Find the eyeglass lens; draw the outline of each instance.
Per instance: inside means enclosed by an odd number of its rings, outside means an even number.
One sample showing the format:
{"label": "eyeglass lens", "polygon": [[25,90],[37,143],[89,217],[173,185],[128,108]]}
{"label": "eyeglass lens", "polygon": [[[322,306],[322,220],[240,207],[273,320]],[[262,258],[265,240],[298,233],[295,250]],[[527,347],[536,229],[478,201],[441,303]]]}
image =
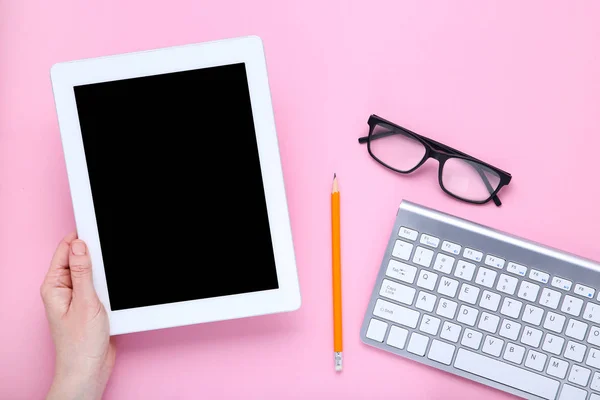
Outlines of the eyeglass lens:
{"label": "eyeglass lens", "polygon": [[403,172],[409,171],[418,165],[422,160],[426,153],[426,148],[420,141],[398,129],[386,124],[378,123],[373,129],[369,138],[369,147],[372,155],[380,161],[393,169]]}
{"label": "eyeglass lens", "polygon": [[500,183],[500,176],[494,171],[476,162],[459,158],[449,158],[444,164],[442,169],[441,182],[445,189],[456,196],[471,201],[485,201],[495,192]]}
{"label": "eyeglass lens", "polygon": [[[490,198],[500,184],[500,176],[493,170],[477,162],[460,158],[451,157],[442,164],[441,184],[445,190],[458,197],[470,201],[481,202]],[[421,163],[426,153],[425,145],[411,135],[388,124],[379,123],[374,126],[369,138],[369,148],[373,157],[390,168],[403,172],[408,172]]]}

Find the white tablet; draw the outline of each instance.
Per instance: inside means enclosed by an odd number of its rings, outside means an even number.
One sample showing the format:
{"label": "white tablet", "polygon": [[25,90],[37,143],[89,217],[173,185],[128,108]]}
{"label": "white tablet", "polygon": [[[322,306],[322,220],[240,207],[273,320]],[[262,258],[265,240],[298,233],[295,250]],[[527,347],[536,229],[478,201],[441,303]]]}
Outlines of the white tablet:
{"label": "white tablet", "polygon": [[51,76],[78,234],[88,244],[92,258],[94,284],[110,318],[111,335],[295,310],[300,306],[300,293],[263,46],[259,37],[245,37],[57,64],[52,67]]}

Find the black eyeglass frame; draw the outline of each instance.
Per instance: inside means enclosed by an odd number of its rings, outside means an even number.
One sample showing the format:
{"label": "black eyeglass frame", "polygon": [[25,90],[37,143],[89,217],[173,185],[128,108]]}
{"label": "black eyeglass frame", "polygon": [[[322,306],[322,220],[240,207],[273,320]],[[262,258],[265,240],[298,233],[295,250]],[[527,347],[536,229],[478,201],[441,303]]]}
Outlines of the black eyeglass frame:
{"label": "black eyeglass frame", "polygon": [[[509,184],[512,178],[511,174],[498,168],[448,146],[418,134],[378,116],[374,114],[368,118],[369,134],[358,139],[359,144],[367,143],[367,149],[372,158],[387,168],[401,174],[409,174],[419,168],[430,158],[434,158],[439,162],[438,177],[439,184],[443,191],[449,195],[459,200],[474,204],[484,204],[493,200],[497,207],[502,204],[497,195],[501,188]],[[423,144],[425,148],[425,154],[419,163],[414,167],[407,171],[402,171],[392,167],[381,160],[372,153],[370,144],[373,134],[375,126],[380,123],[389,125],[394,128],[413,138]],[[448,159],[457,158],[475,162],[493,171],[498,174],[500,181],[497,188],[493,191],[488,179],[482,170],[476,168],[487,188],[491,193],[487,199],[479,201],[467,199],[463,198],[452,193],[444,187],[442,176],[444,165]],[[386,137],[395,133],[390,131],[377,134],[377,138]]]}

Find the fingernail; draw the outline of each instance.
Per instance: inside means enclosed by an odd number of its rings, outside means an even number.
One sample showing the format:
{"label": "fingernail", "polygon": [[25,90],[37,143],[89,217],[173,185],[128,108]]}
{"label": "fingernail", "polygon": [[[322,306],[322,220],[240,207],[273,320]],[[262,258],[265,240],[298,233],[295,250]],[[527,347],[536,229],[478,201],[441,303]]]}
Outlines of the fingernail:
{"label": "fingernail", "polygon": [[86,246],[84,242],[80,241],[73,241],[71,245],[71,249],[73,254],[76,255],[85,255],[86,253]]}

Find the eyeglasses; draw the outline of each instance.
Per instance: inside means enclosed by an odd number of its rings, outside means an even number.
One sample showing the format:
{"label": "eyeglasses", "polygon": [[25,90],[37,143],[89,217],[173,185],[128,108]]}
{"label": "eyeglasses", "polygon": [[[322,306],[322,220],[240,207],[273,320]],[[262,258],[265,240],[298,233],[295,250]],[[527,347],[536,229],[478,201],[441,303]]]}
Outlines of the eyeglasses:
{"label": "eyeglasses", "polygon": [[502,187],[509,184],[512,178],[510,174],[459,151],[433,140],[420,135],[375,115],[371,115],[368,122],[370,128],[368,136],[362,137],[357,140],[362,144],[367,143],[368,152],[377,161],[384,166],[398,173],[407,174],[413,172],[422,165],[430,158],[436,159],[439,163],[438,181],[443,191],[456,199],[475,204],[484,204],[491,200],[498,206],[502,204],[497,194]]}

